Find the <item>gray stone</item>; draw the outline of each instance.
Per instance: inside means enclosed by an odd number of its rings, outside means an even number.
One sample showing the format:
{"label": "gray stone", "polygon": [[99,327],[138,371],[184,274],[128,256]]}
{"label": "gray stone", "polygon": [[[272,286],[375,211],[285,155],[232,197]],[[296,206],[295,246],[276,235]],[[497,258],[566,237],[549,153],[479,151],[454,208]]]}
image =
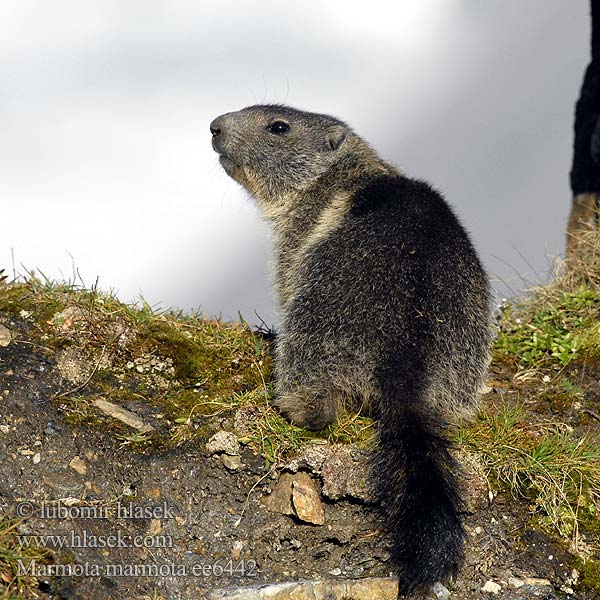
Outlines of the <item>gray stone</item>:
{"label": "gray stone", "polygon": [[292,598],[296,600],[345,600],[349,598],[353,600],[389,600],[398,596],[398,581],[394,578],[367,578],[360,580],[315,580],[266,585],[224,589],[211,591],[207,596],[208,600],[288,600]]}
{"label": "gray stone", "polygon": [[147,433],[154,430],[154,427],[144,421],[136,414],[126,409],[121,406],[100,398],[96,398],[92,403],[93,405],[104,413],[141,432],[142,433]]}
{"label": "gray stone", "polygon": [[210,455],[224,453],[232,456],[239,454],[240,446],[238,441],[235,435],[229,432],[223,430],[214,434],[207,442],[206,447],[207,451]]}
{"label": "gray stone", "polygon": [[346,497],[350,497],[367,502],[375,501],[375,493],[370,478],[370,470],[368,464],[368,453],[352,446],[335,445],[331,447],[322,466],[323,495],[329,499],[336,500]]}
{"label": "gray stone", "polygon": [[324,461],[326,460],[330,451],[330,446],[326,443],[308,443],[302,450],[300,454],[292,459],[286,466],[285,469],[294,473],[300,470],[307,470],[315,474],[320,475]]}
{"label": "gray stone", "polygon": [[488,580],[481,589],[482,592],[491,593],[496,595],[500,593],[501,589],[501,585],[491,580]]}
{"label": "gray stone", "polygon": [[448,600],[450,597],[450,592],[441,582],[437,582],[432,586],[432,590],[435,596],[436,600]]}
{"label": "gray stone", "polygon": [[234,472],[240,470],[243,466],[242,460],[239,455],[231,456],[233,455],[221,454],[221,460],[224,466],[229,470]]}

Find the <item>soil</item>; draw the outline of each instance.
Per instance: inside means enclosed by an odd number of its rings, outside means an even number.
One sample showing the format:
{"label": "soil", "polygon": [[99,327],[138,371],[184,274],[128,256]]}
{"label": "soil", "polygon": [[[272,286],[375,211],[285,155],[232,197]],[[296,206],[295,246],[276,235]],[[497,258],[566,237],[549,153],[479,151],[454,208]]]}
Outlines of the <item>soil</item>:
{"label": "soil", "polygon": [[[40,600],[143,598],[199,599],[215,588],[323,577],[358,578],[390,575],[388,547],[376,506],[356,500],[324,502],[325,525],[310,525],[290,516],[269,512],[259,500],[273,487],[278,474],[267,469],[263,458],[244,447],[241,452],[242,468],[235,472],[225,467],[222,457],[209,455],[197,441],[174,449],[137,452],[126,443],[131,431],[123,424],[121,439],[100,424],[69,424],[58,395],[74,386],[59,375],[54,352],[29,342],[28,322],[14,318],[5,322],[13,333],[13,342],[0,350],[0,513],[23,518],[19,534],[65,536],[68,547],[55,549],[37,565]],[[455,583],[450,587],[452,600],[491,598],[574,598],[589,600],[600,597],[596,592],[576,589],[575,557],[532,525],[528,503],[501,491],[490,499],[484,489],[465,521],[469,537],[467,558]],[[157,408],[131,404],[126,407],[160,430],[160,417]],[[109,547],[131,541],[126,536],[147,536],[138,547]],[[499,594],[480,590],[491,581],[502,586]],[[494,375],[499,382],[508,381],[508,372],[499,369]],[[515,580],[544,579],[519,587]],[[54,568],[58,576],[43,575]],[[491,392],[488,400],[493,401],[498,394]],[[61,505],[63,514],[52,513]],[[587,418],[581,426],[592,426]]]}

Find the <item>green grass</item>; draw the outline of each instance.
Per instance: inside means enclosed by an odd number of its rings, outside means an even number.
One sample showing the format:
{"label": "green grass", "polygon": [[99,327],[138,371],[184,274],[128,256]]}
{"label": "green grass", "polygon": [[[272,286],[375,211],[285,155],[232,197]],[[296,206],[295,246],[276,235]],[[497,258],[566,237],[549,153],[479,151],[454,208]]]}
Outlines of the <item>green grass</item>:
{"label": "green grass", "polygon": [[282,463],[297,452],[309,442],[321,439],[333,443],[354,443],[362,447],[370,447],[375,439],[375,429],[372,419],[352,413],[342,412],[336,422],[330,425],[322,431],[313,432],[291,425],[269,402],[268,395],[261,397],[242,397],[243,405],[253,412],[254,416],[248,423],[249,433],[240,440],[264,456],[267,464]]}
{"label": "green grass", "polygon": [[[499,318],[499,331],[495,346],[494,359],[497,365],[510,366],[513,378],[506,390],[527,401],[527,410],[519,400],[498,410],[489,408],[472,427],[461,430],[458,437],[460,443],[478,455],[490,478],[498,485],[528,500],[535,522],[578,554],[578,541],[585,540],[586,558],[580,557],[577,567],[581,574],[581,586],[600,591],[600,438],[593,397],[585,391],[597,386],[600,369],[600,235],[597,231],[584,235],[582,252],[560,265],[555,278],[550,284],[530,291],[526,297],[503,306]],[[546,415],[563,414],[576,428]]]}
{"label": "green grass", "polygon": [[597,359],[600,342],[600,290],[581,284],[578,289],[571,291],[557,290],[553,293],[541,294],[519,306],[505,305],[501,310],[500,327],[496,343],[497,355],[510,358],[522,369],[536,369],[566,366],[574,360]]}
{"label": "green grass", "polygon": [[547,285],[534,288],[522,299],[514,303],[507,303],[502,307],[499,322],[499,331],[496,343],[496,359],[513,364],[521,369],[545,369],[560,370],[572,363],[583,363],[600,368],[600,232],[593,231],[581,235],[579,242],[579,251],[566,262],[558,264],[554,280]]}
{"label": "green grass", "polygon": [[[371,447],[376,438],[373,420],[347,412],[322,432],[310,432],[288,423],[274,407],[269,343],[243,323],[229,323],[155,309],[142,300],[133,306],[121,303],[113,294],[34,279],[20,284],[0,284],[0,311],[30,322],[32,341],[48,352],[60,352],[67,348],[78,348],[97,369],[83,387],[66,393],[57,400],[57,407],[71,423],[84,427],[106,427],[126,447],[145,452],[158,452],[181,444],[201,444],[221,426],[233,431],[236,411],[243,411],[246,429],[239,441],[263,457],[268,465],[284,463],[310,441],[321,440]],[[573,541],[584,532],[597,560],[600,555],[600,439],[575,433],[567,424],[541,417],[517,402],[497,409],[490,407],[472,424],[461,429],[455,438],[459,446],[476,455],[495,485],[527,500],[536,523],[562,540]],[[514,374],[530,371],[552,375],[526,389],[515,380],[511,389],[527,396],[530,405],[543,401],[561,414],[586,401],[580,382],[570,379],[567,367],[600,365],[600,266],[581,262],[562,274],[551,284],[533,291],[522,301],[502,307],[494,356],[496,364],[509,365]],[[142,435],[98,413],[91,403],[98,396],[119,404],[142,401],[162,416],[163,430]],[[67,307],[78,309],[79,318],[71,324],[60,316]],[[585,563],[585,581],[593,581],[592,561]]]}
{"label": "green grass", "polygon": [[[57,407],[72,425],[108,427],[124,446],[141,451],[155,451],[194,441],[203,442],[222,425],[217,419],[232,419],[238,409],[250,410],[252,414],[243,442],[263,456],[268,464],[283,462],[310,440],[318,439],[369,446],[374,438],[373,421],[366,417],[344,413],[338,421],[321,432],[315,433],[296,427],[284,419],[272,405],[271,360],[268,342],[244,323],[226,323],[193,315],[155,310],[143,300],[136,305],[122,304],[114,295],[70,285],[33,279],[18,284],[0,285],[0,311],[31,321],[36,341],[51,353],[74,347],[82,351],[90,365],[99,364],[86,386],[60,396]],[[163,415],[168,430],[142,435],[131,431],[121,423],[99,414],[92,403],[96,397],[120,404],[132,401],[147,403]]]}
{"label": "green grass", "polygon": [[497,485],[508,488],[514,494],[529,499],[532,512],[538,516],[541,523],[564,539],[576,538],[581,529],[600,531],[598,519],[598,508],[600,501],[600,440],[575,435],[565,424],[549,422],[530,424],[519,406],[504,406],[498,411],[491,409],[481,415],[474,425],[459,431],[457,440],[460,445],[478,456],[488,475]]}
{"label": "green grass", "polygon": [[37,597],[37,579],[31,575],[23,576],[18,575],[18,564],[20,560],[25,566],[32,560],[39,564],[47,564],[50,559],[49,552],[30,547],[21,549],[18,542],[19,527],[23,524],[22,520],[0,517],[0,600],[26,600]]}

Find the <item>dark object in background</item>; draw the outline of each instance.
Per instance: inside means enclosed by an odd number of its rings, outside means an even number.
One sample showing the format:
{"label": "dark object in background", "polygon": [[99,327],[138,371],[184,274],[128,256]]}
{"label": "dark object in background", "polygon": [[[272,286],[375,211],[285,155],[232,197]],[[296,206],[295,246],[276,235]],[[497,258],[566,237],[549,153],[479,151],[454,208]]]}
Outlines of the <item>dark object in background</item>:
{"label": "dark object in background", "polygon": [[598,168],[600,168],[600,117],[597,121],[595,129],[592,137],[591,146],[590,144],[592,160],[596,163],[598,163]]}
{"label": "dark object in background", "polygon": [[600,208],[600,0],[591,0],[591,61],[587,68],[575,110],[574,141],[574,149],[572,169],[570,175],[571,186],[573,193],[573,202],[567,230],[567,256],[572,256],[578,245],[580,234],[599,226],[598,212]]}

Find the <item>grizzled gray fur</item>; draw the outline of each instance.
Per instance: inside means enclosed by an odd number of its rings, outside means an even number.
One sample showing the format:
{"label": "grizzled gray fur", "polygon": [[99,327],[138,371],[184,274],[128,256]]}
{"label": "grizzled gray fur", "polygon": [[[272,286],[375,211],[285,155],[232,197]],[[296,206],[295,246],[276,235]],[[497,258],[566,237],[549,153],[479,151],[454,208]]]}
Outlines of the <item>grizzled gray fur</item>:
{"label": "grizzled gray fur", "polygon": [[272,227],[275,243],[275,283],[283,319],[276,343],[277,406],[292,422],[310,429],[321,429],[334,421],[339,407],[351,404],[378,418],[379,448],[373,466],[394,549],[393,556],[405,593],[455,574],[462,556],[464,541],[457,482],[457,470],[446,435],[448,426],[476,410],[478,394],[486,371],[491,334],[489,282],[468,236],[443,198],[425,182],[406,177],[378,157],[374,150],[344,123],[335,118],[278,105],[260,105],[221,115],[211,123],[213,145],[226,172],[253,196]]}

